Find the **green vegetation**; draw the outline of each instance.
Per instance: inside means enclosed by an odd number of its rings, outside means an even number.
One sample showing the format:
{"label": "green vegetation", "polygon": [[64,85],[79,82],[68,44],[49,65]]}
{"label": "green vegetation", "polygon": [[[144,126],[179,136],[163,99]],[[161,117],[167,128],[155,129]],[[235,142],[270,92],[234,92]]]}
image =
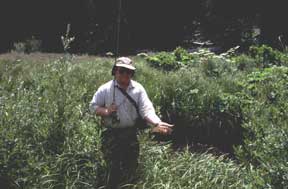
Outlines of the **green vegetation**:
{"label": "green vegetation", "polygon": [[[175,132],[170,139],[172,143],[184,147],[175,150],[169,145],[162,146],[150,139],[147,132],[140,133],[141,144],[140,165],[135,182],[126,184],[127,188],[245,188],[283,188],[288,185],[288,125],[288,101],[288,80],[287,55],[262,45],[262,47],[251,47],[251,52],[247,55],[237,55],[234,49],[220,55],[216,55],[204,49],[191,53],[180,47],[171,53],[163,52],[149,56],[145,59],[133,56],[137,67],[136,80],[143,84],[155,106],[156,110],[163,120],[175,123]],[[16,188],[97,188],[104,184],[105,167],[100,150],[100,138],[101,130],[99,118],[91,115],[88,110],[89,103],[96,89],[106,81],[111,79],[110,72],[114,59],[98,58],[81,61],[67,55],[62,58],[47,62],[33,62],[22,59],[0,61],[0,176],[13,180]],[[226,155],[216,155],[206,152],[202,153],[193,151],[193,145],[198,143],[216,147],[223,151],[233,154],[233,159],[229,159]]]}

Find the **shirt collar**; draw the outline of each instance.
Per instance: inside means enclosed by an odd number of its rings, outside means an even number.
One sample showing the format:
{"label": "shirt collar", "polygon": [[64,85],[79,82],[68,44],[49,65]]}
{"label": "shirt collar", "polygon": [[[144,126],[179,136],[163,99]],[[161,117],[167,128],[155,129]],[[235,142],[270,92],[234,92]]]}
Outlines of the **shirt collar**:
{"label": "shirt collar", "polygon": [[[129,89],[135,88],[135,82],[132,80],[130,80],[130,82],[128,86],[128,90]],[[117,81],[118,80],[114,80],[115,84],[115,85],[120,87],[120,86]]]}

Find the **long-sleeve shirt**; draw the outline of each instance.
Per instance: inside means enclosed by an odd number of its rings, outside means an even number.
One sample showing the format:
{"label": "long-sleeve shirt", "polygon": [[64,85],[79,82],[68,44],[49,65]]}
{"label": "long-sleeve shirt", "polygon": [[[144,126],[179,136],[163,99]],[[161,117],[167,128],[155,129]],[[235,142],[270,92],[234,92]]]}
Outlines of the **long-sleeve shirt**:
{"label": "long-sleeve shirt", "polygon": [[[119,128],[133,127],[138,116],[135,106],[130,102],[127,98],[116,86],[120,87],[116,80],[112,80],[99,87],[94,95],[92,100],[90,103],[90,109],[91,113],[95,114],[98,107],[107,107],[112,104],[114,98],[114,103],[117,107],[117,111],[116,114],[119,121],[117,122],[112,122],[112,116],[102,116],[103,120],[106,127]],[[141,117],[143,118],[147,117],[155,123],[157,123],[161,121],[159,117],[156,115],[155,110],[152,103],[149,98],[143,86],[139,83],[135,81],[131,80],[128,87],[126,91],[134,100],[137,103]]]}

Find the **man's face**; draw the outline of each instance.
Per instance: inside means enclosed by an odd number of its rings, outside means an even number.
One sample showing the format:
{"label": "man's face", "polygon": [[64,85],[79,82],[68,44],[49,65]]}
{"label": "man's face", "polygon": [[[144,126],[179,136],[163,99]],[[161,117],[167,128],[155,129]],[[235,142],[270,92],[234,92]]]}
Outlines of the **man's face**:
{"label": "man's face", "polygon": [[123,67],[116,67],[115,77],[116,77],[117,82],[119,82],[121,84],[128,85],[131,79],[133,74],[133,70],[128,69]]}

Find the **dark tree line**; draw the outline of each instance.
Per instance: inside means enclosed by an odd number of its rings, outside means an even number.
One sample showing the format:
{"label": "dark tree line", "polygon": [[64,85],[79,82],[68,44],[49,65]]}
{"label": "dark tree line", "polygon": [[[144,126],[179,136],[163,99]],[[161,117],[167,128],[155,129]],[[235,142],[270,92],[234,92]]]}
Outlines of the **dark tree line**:
{"label": "dark tree line", "polygon": [[[171,49],[183,44],[184,37],[193,39],[193,34],[198,30],[203,38],[211,41],[225,48],[240,44],[244,46],[253,43],[250,39],[254,37],[252,28],[256,26],[261,29],[261,35],[257,37],[261,43],[267,43],[276,47],[278,44],[278,36],[283,36],[284,43],[288,32],[287,26],[284,21],[288,15],[288,11],[285,11],[284,0],[271,1],[248,0],[151,0],[122,0],[120,43],[120,49],[124,52],[131,52],[136,49],[153,49],[160,50]],[[33,37],[41,41],[41,50],[47,52],[61,52],[63,48],[59,37],[65,33],[67,24],[71,23],[71,35],[77,37],[71,47],[71,51],[82,53],[95,53],[111,51],[115,48],[115,26],[119,0],[7,0],[0,1],[0,19],[1,23],[0,48],[1,52],[10,51],[15,43],[31,39]]]}

